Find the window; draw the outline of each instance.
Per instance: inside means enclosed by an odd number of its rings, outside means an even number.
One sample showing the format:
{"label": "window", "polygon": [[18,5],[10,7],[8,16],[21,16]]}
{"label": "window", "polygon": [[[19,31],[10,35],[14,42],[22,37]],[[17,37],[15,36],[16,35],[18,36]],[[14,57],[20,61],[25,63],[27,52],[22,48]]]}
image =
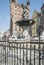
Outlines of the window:
{"label": "window", "polygon": [[14,0],[11,1],[14,2]]}
{"label": "window", "polygon": [[12,0],[12,2],[17,2],[14,0]]}
{"label": "window", "polygon": [[44,11],[42,11],[42,14],[44,14]]}

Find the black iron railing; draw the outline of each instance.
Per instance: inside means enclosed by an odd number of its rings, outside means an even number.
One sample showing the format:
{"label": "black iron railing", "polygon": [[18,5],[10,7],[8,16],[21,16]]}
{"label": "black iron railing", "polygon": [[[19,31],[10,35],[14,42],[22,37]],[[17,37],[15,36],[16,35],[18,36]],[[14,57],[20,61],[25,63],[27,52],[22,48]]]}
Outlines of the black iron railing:
{"label": "black iron railing", "polygon": [[39,46],[39,42],[21,42],[13,41],[15,42],[4,41],[0,41],[0,65],[44,65],[44,42],[40,42],[40,44]]}

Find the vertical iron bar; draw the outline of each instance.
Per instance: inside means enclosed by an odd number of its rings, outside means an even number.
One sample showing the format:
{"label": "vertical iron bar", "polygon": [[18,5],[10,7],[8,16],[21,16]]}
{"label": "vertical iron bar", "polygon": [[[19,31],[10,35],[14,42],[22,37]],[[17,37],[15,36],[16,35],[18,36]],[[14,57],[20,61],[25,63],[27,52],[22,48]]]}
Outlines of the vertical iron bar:
{"label": "vertical iron bar", "polygon": [[34,65],[35,65],[35,43],[34,45]]}
{"label": "vertical iron bar", "polygon": [[1,45],[1,65],[2,63],[2,58],[3,56],[2,55],[2,50],[3,52],[2,47]]}
{"label": "vertical iron bar", "polygon": [[[8,65],[8,46],[7,48],[7,65]],[[9,42],[8,43],[9,45]]]}
{"label": "vertical iron bar", "polygon": [[21,65],[21,43],[20,45],[20,65]]}
{"label": "vertical iron bar", "polygon": [[15,42],[14,44],[14,65],[15,65]]}
{"label": "vertical iron bar", "polygon": [[3,48],[1,45],[1,65],[3,63],[2,59],[3,55],[2,57],[2,50],[3,52],[2,48]]}
{"label": "vertical iron bar", "polygon": [[[5,46],[2,46],[2,64],[4,64],[5,60]],[[5,42],[4,41],[4,43],[5,43]]]}
{"label": "vertical iron bar", "polygon": [[39,33],[39,65],[40,65],[40,31]]}
{"label": "vertical iron bar", "polygon": [[17,65],[18,65],[18,42],[17,44]]}
{"label": "vertical iron bar", "polygon": [[30,65],[31,65],[31,42],[30,44]]}
{"label": "vertical iron bar", "polygon": [[23,45],[23,65],[24,65],[24,43]]}
{"label": "vertical iron bar", "polygon": [[5,41],[5,65],[6,65],[6,39]]}
{"label": "vertical iron bar", "polygon": [[10,42],[9,45],[9,54],[8,54],[9,56],[8,61],[9,59],[8,65],[10,65]]}
{"label": "vertical iron bar", "polygon": [[12,46],[12,65],[13,65],[13,53],[14,55],[13,50],[13,43]]}
{"label": "vertical iron bar", "polygon": [[28,45],[26,43],[26,65],[27,65],[28,61],[28,49],[27,51]]}

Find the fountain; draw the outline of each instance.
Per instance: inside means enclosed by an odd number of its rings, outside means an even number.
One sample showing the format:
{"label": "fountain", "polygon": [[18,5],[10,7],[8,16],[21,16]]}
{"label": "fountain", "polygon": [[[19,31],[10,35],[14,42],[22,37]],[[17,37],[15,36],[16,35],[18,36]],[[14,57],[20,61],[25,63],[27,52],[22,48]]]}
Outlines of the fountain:
{"label": "fountain", "polygon": [[19,40],[23,39],[22,40],[26,39],[30,39],[29,26],[32,26],[34,24],[34,20],[30,19],[31,20],[27,19],[21,19],[23,20],[16,21],[16,25],[19,27],[19,31],[15,29],[11,38],[11,39],[15,38],[13,39],[16,40],[21,39]]}
{"label": "fountain", "polygon": [[29,27],[33,25],[34,24],[34,20],[30,19],[21,19],[23,20],[16,21],[15,25],[16,24],[17,27],[18,25],[19,29],[20,30],[14,30],[13,34],[11,39],[14,40],[12,39],[17,40],[27,40],[25,39],[30,40],[30,36]]}

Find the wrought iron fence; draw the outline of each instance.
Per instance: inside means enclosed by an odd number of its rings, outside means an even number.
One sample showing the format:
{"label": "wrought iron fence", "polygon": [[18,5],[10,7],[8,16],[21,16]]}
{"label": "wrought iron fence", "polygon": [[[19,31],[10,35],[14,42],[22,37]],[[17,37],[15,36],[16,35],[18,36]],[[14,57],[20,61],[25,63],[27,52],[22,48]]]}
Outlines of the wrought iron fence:
{"label": "wrought iron fence", "polygon": [[4,41],[0,41],[0,65],[44,65],[44,42],[40,42],[40,44],[39,46],[39,42],[19,42],[13,41],[15,42]]}

